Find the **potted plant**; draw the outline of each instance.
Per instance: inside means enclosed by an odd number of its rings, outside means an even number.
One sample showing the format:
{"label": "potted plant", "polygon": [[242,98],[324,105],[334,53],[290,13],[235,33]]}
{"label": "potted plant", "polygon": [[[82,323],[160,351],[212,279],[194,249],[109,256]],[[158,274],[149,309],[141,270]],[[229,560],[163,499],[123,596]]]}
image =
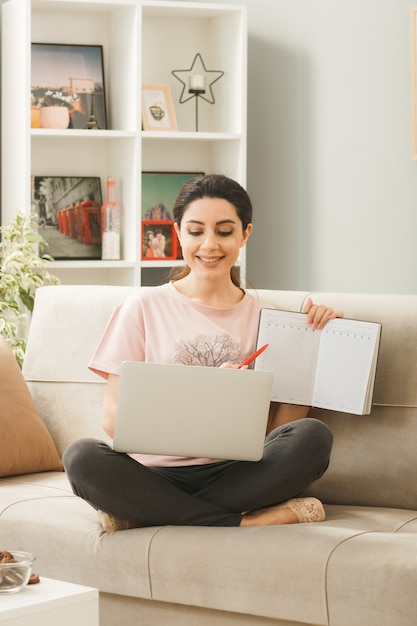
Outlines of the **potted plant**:
{"label": "potted plant", "polygon": [[57,91],[47,90],[43,95],[37,98],[32,94],[32,109],[40,111],[40,126],[43,128],[67,128],[70,120],[70,109],[73,109],[78,103],[79,99],[77,94],[65,94],[61,91]]}
{"label": "potted plant", "polygon": [[37,233],[38,216],[35,212],[26,216],[19,211],[13,220],[7,225],[0,227],[0,231],[2,238],[0,244],[0,332],[4,337],[11,347],[20,366],[22,365],[26,346],[26,337],[30,314],[33,309],[35,292],[38,287],[47,284],[56,284],[60,281],[45,268],[53,260],[51,256],[41,253],[48,243]]}

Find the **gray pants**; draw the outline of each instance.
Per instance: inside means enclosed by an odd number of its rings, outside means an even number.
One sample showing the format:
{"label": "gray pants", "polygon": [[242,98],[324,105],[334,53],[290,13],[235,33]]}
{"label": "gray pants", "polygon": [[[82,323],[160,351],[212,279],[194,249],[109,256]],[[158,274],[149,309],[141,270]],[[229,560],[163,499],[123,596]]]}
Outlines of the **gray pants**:
{"label": "gray pants", "polygon": [[332,442],[332,434],[325,424],[313,418],[305,418],[276,428],[266,437],[263,458],[257,462],[235,461],[224,461],[212,464],[177,467],[145,467],[125,454],[113,451],[107,444],[93,439],[81,439],[71,444],[64,453],[63,462],[74,493],[90,503],[93,507],[122,519],[135,522],[142,526],[173,525],[239,526],[243,513],[280,503],[301,493],[313,482],[322,476],[328,466]]}

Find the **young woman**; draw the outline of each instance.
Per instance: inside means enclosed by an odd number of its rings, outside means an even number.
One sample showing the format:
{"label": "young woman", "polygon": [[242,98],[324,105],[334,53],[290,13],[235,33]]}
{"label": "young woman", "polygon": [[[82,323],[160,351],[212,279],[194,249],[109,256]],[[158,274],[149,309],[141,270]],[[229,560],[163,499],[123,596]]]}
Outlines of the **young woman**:
{"label": "young woman", "polygon": [[[74,442],[64,453],[64,464],[74,491],[97,509],[104,529],[109,531],[154,525],[186,525],[249,526],[321,521],[324,517],[323,507],[317,499],[296,497],[327,470],[332,443],[332,434],[321,421],[308,417],[309,408],[271,404],[263,458],[257,463],[116,453],[103,442],[87,439]],[[252,231],[252,206],[246,191],[235,181],[221,175],[207,175],[187,181],[178,197],[174,209],[175,228],[181,244],[185,265],[171,282],[161,286],[136,290],[115,310],[89,366],[94,371],[107,380],[103,411],[103,428],[109,436],[113,437],[120,365],[125,360],[231,367],[237,367],[255,348],[259,312],[264,304],[244,291],[239,285],[234,266]],[[332,309],[314,304],[309,299],[305,311],[313,328],[322,328],[328,320],[343,315]],[[199,411],[199,406],[192,406],[189,411]]]}

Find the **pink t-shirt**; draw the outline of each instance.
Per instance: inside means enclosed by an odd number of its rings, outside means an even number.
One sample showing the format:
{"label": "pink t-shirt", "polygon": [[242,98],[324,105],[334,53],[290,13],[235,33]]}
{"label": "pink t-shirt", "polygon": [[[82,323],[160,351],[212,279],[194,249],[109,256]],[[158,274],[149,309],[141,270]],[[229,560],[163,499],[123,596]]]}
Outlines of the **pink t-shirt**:
{"label": "pink t-shirt", "polygon": [[[122,361],[142,361],[158,363],[194,365],[217,367],[226,362],[240,363],[255,350],[260,308],[266,304],[246,293],[238,304],[227,308],[217,308],[197,303],[179,293],[171,282],[157,287],[143,287],[131,293],[124,302],[115,309],[89,365],[90,369],[106,379],[110,373],[118,375]],[[148,466],[177,466],[210,463],[216,460],[210,459],[133,454],[133,458]]]}

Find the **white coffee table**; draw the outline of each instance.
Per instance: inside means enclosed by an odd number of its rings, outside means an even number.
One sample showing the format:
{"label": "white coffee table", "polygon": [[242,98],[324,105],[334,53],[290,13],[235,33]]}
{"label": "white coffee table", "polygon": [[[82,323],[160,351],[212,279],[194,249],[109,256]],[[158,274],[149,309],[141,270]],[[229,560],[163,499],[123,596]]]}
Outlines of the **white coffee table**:
{"label": "white coffee table", "polygon": [[9,626],[99,626],[98,591],[97,589],[46,578],[41,575],[39,584],[27,585],[22,591],[12,594],[0,594],[0,623]]}

